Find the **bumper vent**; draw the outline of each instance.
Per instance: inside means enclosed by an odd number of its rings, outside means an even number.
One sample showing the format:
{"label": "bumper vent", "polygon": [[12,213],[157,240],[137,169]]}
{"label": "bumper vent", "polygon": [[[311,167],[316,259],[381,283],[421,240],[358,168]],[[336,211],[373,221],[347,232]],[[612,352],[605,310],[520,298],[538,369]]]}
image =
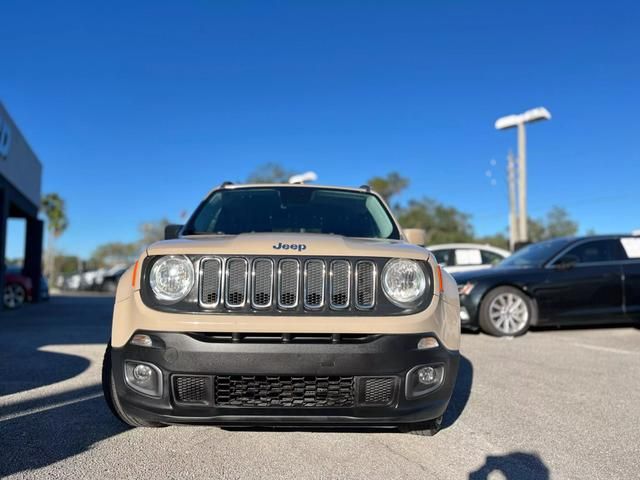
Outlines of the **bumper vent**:
{"label": "bumper vent", "polygon": [[206,404],[210,403],[211,381],[210,377],[204,376],[182,375],[177,375],[173,377],[173,391],[176,402],[186,404]]}
{"label": "bumper vent", "polygon": [[365,377],[360,379],[361,390],[360,399],[360,403],[372,406],[374,405],[381,406],[385,406],[390,404],[394,400],[395,396],[397,382],[396,377]]}
{"label": "bumper vent", "polygon": [[247,407],[258,408],[281,407],[351,407],[355,406],[354,377],[340,377],[336,376],[326,377],[302,376],[215,376],[215,405],[221,407]]}

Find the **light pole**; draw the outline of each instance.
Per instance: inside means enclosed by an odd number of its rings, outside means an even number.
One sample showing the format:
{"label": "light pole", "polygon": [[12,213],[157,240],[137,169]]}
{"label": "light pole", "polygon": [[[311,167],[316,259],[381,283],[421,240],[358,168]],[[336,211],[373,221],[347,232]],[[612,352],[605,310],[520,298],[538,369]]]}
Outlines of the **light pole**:
{"label": "light pole", "polygon": [[525,243],[528,239],[527,224],[527,192],[526,169],[526,141],[525,124],[536,121],[551,119],[551,115],[547,109],[543,107],[539,107],[520,114],[510,115],[499,118],[495,123],[495,128],[499,130],[517,127],[518,131],[518,167],[519,227],[518,240]]}

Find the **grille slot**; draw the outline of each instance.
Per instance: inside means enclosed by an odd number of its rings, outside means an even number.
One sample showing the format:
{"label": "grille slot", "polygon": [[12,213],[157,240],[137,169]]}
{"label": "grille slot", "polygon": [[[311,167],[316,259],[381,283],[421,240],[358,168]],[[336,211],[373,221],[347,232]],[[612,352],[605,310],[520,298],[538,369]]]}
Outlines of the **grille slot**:
{"label": "grille slot", "polygon": [[285,309],[295,308],[298,304],[298,300],[300,277],[300,269],[299,262],[294,259],[284,259],[279,262],[278,283],[278,306]]}
{"label": "grille slot", "polygon": [[260,408],[279,407],[351,407],[355,405],[354,384],[354,377],[346,377],[330,376],[326,377],[304,376],[215,376],[215,404],[220,407],[256,407]]}
{"label": "grille slot", "polygon": [[395,395],[396,383],[395,377],[365,377],[360,380],[361,384],[364,390],[364,395],[361,394],[360,399],[361,402],[369,405],[389,405],[393,400]]}
{"label": "grille slot", "polygon": [[247,274],[248,264],[246,260],[242,258],[231,258],[227,260],[226,269],[225,300],[227,307],[236,308],[244,306],[246,301],[247,279]]}
{"label": "grille slot", "polygon": [[304,307],[311,309],[315,309],[322,308],[324,304],[325,278],[326,274],[325,269],[325,263],[321,260],[309,260],[305,263],[304,282],[305,287],[304,294]]}
{"label": "grille slot", "polygon": [[204,256],[197,262],[198,296],[197,306],[206,310],[255,312],[284,311],[291,314],[306,311],[320,314],[329,310],[340,311],[340,314],[348,314],[356,309],[374,314],[376,308],[387,306],[383,299],[378,299],[378,274],[384,260],[335,258],[275,257],[232,257]]}
{"label": "grille slot", "polygon": [[273,287],[274,265],[272,259],[263,258],[254,260],[252,270],[252,306],[255,308],[269,308],[272,304]]}
{"label": "grille slot", "polygon": [[173,377],[173,387],[174,397],[177,403],[200,404],[205,404],[209,403],[211,387],[211,381],[210,377],[203,376],[183,375]]}
{"label": "grille slot", "polygon": [[201,272],[201,284],[200,301],[202,305],[209,307],[215,307],[219,304],[220,298],[220,294],[222,267],[222,260],[215,258],[202,259],[200,270]]}
{"label": "grille slot", "polygon": [[350,263],[346,260],[336,260],[331,263],[330,280],[330,307],[337,309],[343,309],[348,307],[350,302],[350,290],[351,268]]}
{"label": "grille slot", "polygon": [[356,307],[363,309],[370,309],[374,307],[375,303],[376,275],[377,276],[375,263],[371,261],[359,261],[356,265],[356,285]]}

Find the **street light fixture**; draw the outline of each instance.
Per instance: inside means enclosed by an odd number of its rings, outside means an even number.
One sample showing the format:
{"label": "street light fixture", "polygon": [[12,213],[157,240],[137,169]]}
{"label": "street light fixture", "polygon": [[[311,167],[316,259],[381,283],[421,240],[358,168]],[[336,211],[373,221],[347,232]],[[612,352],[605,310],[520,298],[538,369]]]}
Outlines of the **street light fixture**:
{"label": "street light fixture", "polygon": [[526,173],[526,143],[525,124],[537,121],[551,119],[551,114],[545,107],[539,107],[524,112],[520,114],[515,114],[502,117],[495,122],[495,128],[499,130],[507,129],[517,127],[518,131],[518,160],[519,206],[519,242],[525,242],[528,240],[527,223],[527,196]]}

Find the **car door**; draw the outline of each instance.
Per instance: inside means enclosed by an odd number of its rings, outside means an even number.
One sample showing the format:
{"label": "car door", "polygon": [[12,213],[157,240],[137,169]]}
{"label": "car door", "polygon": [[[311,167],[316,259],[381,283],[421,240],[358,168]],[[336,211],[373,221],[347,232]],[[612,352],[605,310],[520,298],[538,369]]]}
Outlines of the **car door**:
{"label": "car door", "polygon": [[619,239],[599,239],[582,241],[563,252],[547,266],[548,274],[543,286],[537,292],[538,306],[542,315],[553,323],[583,324],[609,322],[621,322],[624,318],[623,271],[624,255]]}
{"label": "car door", "polygon": [[623,278],[624,292],[625,310],[627,317],[631,320],[640,320],[640,237],[627,237],[621,239],[621,243],[625,252],[627,259],[624,263],[623,268]]}

